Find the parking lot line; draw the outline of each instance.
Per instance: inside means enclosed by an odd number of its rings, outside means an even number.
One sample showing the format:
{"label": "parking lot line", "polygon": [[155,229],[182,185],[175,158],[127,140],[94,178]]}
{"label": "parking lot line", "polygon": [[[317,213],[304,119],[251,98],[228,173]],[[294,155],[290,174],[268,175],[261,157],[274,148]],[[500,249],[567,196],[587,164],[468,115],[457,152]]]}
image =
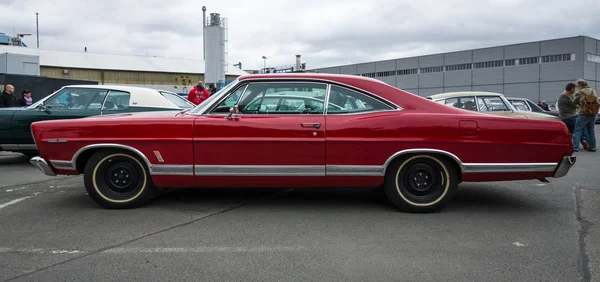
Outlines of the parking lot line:
{"label": "parking lot line", "polygon": [[2,209],[6,207],[20,202],[29,198],[33,197],[34,196],[27,196],[25,197],[16,199],[11,201],[4,204],[0,204],[0,209]]}

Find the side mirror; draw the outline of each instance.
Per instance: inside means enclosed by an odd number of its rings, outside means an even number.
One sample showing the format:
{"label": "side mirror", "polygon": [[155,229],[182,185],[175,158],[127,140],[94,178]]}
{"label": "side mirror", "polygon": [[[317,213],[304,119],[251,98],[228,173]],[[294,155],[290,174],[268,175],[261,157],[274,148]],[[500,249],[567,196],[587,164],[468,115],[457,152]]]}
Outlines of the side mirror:
{"label": "side mirror", "polygon": [[229,114],[224,118],[231,120],[239,120],[240,117],[239,112],[238,105],[235,105],[230,109]]}

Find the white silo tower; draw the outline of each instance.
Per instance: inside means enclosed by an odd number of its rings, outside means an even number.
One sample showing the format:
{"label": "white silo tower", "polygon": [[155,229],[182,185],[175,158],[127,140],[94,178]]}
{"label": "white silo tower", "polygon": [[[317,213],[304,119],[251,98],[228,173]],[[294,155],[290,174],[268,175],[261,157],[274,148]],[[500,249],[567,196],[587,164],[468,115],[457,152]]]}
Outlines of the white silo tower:
{"label": "white silo tower", "polygon": [[221,88],[225,82],[225,74],[227,70],[227,19],[220,17],[220,13],[210,13],[210,16],[206,18],[205,23],[205,85],[212,83],[219,88]]}

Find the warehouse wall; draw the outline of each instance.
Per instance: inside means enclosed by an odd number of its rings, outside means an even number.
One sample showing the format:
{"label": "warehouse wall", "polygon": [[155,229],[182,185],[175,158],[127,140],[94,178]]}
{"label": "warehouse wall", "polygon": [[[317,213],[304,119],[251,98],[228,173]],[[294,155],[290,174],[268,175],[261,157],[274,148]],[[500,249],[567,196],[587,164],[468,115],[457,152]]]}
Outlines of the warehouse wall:
{"label": "warehouse wall", "polygon": [[[588,37],[578,36],[574,37],[486,48],[414,57],[325,68],[312,70],[319,72],[358,75],[375,78],[388,84],[421,96],[454,91],[486,91],[503,93],[507,96],[524,97],[534,101],[543,100],[553,103],[568,83],[584,76],[595,87],[600,76],[599,64],[585,60],[588,54],[600,54],[599,41]],[[556,60],[556,56],[571,55],[571,60]]]}

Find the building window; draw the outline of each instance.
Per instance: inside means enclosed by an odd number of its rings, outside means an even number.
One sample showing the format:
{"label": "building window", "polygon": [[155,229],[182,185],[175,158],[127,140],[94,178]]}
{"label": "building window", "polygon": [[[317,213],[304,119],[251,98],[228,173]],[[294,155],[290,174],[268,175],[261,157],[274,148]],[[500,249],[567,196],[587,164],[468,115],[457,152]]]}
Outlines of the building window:
{"label": "building window", "polygon": [[363,73],[365,74],[360,74],[360,76],[372,78],[375,78],[376,77],[376,73]]}
{"label": "building window", "polygon": [[443,71],[443,67],[441,66],[437,66],[435,67],[430,67],[420,68],[420,73],[428,73],[441,72]]}
{"label": "building window", "polygon": [[514,59],[507,59],[509,60],[505,60],[505,66],[514,66],[516,64],[516,60]]}
{"label": "building window", "polygon": [[382,72],[379,72],[377,73],[377,77],[385,77],[394,76],[396,75],[396,71],[386,71]]}
{"label": "building window", "polygon": [[504,62],[503,60],[499,60],[495,61],[479,62],[478,62],[474,64],[474,68],[478,69],[483,68],[487,68],[502,67]]}
{"label": "building window", "polygon": [[560,62],[565,61],[569,61],[573,60],[572,57],[573,54],[559,54],[557,55],[549,55],[543,56],[541,57],[542,63]]}
{"label": "building window", "polygon": [[600,63],[600,57],[599,55],[589,54],[589,52],[587,55],[587,59],[588,61],[596,63]]}
{"label": "building window", "polygon": [[399,70],[397,71],[397,75],[416,75],[418,73],[418,69],[414,68],[416,69],[409,69]]}
{"label": "building window", "polygon": [[453,71],[468,70],[472,69],[472,64],[470,63],[466,64],[461,64],[451,65],[445,66],[445,71]]}
{"label": "building window", "polygon": [[540,63],[539,62],[539,57],[530,57],[526,58],[520,58],[519,61],[519,65],[536,64]]}

